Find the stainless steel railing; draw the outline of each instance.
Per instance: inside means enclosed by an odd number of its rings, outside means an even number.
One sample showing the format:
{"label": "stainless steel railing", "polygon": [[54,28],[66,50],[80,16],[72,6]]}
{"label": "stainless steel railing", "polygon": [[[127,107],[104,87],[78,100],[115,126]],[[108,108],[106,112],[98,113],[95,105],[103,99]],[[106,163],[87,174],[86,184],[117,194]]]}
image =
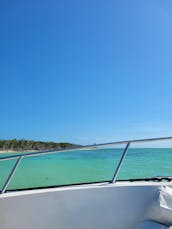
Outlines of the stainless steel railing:
{"label": "stainless steel railing", "polygon": [[112,180],[111,183],[115,183],[121,167],[123,162],[125,158],[130,145],[132,144],[130,143],[139,143],[152,142],[159,141],[172,140],[172,137],[163,137],[161,138],[155,138],[143,139],[131,140],[114,142],[97,144],[71,148],[63,149],[46,150],[37,152],[30,152],[23,154],[24,153],[8,156],[2,157],[1,156],[0,161],[5,160],[17,159],[17,160],[12,169],[10,173],[5,181],[2,189],[0,193],[3,194],[7,189],[7,188],[13,177],[17,168],[22,160],[22,158],[29,157],[31,157],[41,155],[53,154],[61,152],[69,152],[73,150],[80,150],[89,149],[97,147],[108,146],[115,145],[126,144],[126,146],[122,154],[119,162],[116,169]]}

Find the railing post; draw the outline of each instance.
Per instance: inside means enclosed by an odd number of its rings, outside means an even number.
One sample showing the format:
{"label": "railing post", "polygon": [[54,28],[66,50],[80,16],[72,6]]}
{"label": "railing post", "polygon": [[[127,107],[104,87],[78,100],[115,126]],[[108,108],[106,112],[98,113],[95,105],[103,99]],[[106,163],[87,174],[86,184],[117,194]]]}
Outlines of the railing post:
{"label": "railing post", "polygon": [[128,149],[130,145],[130,142],[128,142],[124,150],[119,163],[118,164],[118,165],[116,169],[112,180],[111,183],[115,183],[117,179],[117,177],[123,162],[127,153]]}
{"label": "railing post", "polygon": [[6,190],[10,182],[13,177],[16,170],[20,163],[22,159],[22,156],[20,156],[17,160],[12,169],[7,179],[6,180],[1,192],[1,194],[5,193]]}

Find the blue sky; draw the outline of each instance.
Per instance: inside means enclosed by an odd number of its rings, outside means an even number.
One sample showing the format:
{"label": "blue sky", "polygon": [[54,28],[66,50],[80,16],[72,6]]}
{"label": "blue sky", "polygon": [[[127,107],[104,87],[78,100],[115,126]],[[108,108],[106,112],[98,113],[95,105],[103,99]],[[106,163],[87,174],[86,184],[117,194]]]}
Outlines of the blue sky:
{"label": "blue sky", "polygon": [[85,0],[81,1],[77,0],[70,1],[66,0],[37,0],[23,1],[2,0],[0,4],[0,102],[1,106],[0,117],[0,139],[20,138],[53,141],[66,141],[83,144],[89,144],[102,142],[135,138],[168,136],[172,134],[172,24],[172,0],[125,0],[121,1],[113,0]]}

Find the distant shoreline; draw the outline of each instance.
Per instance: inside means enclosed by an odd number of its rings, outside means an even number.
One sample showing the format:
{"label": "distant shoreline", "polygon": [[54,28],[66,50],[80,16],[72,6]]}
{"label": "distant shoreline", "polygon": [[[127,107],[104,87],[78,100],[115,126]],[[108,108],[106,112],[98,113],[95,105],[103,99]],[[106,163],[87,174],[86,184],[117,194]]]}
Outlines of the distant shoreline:
{"label": "distant shoreline", "polygon": [[13,153],[20,153],[33,152],[38,152],[38,150],[25,150],[21,151],[7,150],[0,150],[0,154]]}

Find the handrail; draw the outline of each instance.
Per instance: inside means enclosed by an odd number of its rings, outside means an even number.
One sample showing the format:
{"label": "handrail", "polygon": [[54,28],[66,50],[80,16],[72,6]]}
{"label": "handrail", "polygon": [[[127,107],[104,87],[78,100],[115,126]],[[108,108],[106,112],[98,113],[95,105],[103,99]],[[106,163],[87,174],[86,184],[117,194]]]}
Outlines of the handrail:
{"label": "handrail", "polygon": [[128,150],[131,143],[135,143],[148,142],[157,141],[172,140],[172,137],[165,137],[161,138],[154,138],[144,139],[132,140],[115,142],[105,143],[90,145],[78,147],[69,148],[65,149],[60,149],[48,150],[36,152],[32,152],[24,154],[18,154],[10,156],[8,156],[0,158],[0,160],[8,160],[16,158],[18,158],[4,184],[2,189],[0,193],[2,194],[5,193],[6,190],[15,173],[16,170],[22,159],[22,158],[27,157],[36,156],[46,154],[51,154],[61,152],[69,152],[73,150],[80,150],[92,148],[102,146],[107,146],[121,144],[126,144],[126,146],[123,152],[120,160],[118,164],[111,182],[109,183],[115,183],[117,179],[117,177],[121,167],[126,155]]}
{"label": "handrail", "polygon": [[154,138],[142,139],[132,140],[122,141],[114,142],[104,143],[89,145],[76,147],[72,147],[65,149],[59,149],[59,148],[51,150],[46,150],[35,152],[30,152],[23,154],[24,153],[12,155],[10,156],[0,157],[0,160],[7,160],[17,158],[21,156],[24,157],[36,156],[46,154],[50,154],[64,152],[69,152],[73,150],[81,150],[88,149],[96,147],[107,146],[123,144],[131,143],[135,143],[150,142],[157,141],[172,140],[172,137],[164,137],[160,138]]}

